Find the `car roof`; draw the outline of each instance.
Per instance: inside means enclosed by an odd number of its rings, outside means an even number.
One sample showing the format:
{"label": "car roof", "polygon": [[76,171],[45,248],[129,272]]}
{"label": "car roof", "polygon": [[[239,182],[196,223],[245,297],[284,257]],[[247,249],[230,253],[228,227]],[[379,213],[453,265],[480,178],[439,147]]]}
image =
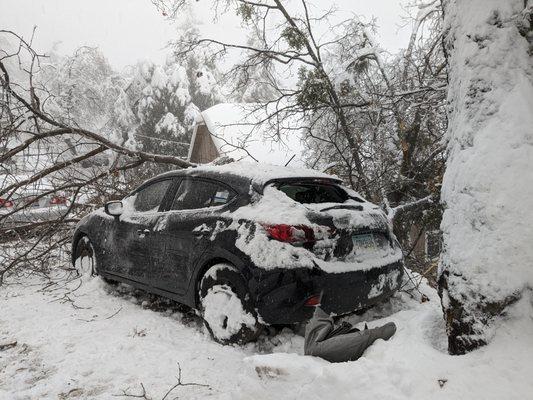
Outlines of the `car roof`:
{"label": "car roof", "polygon": [[251,184],[260,189],[269,182],[283,180],[306,179],[315,179],[333,181],[331,182],[340,183],[340,179],[334,176],[310,169],[294,168],[260,163],[244,162],[239,161],[221,165],[204,165],[166,172],[152,179],[158,179],[163,177],[182,176],[200,177],[211,178],[223,181],[232,181],[236,184],[244,184],[248,186]]}

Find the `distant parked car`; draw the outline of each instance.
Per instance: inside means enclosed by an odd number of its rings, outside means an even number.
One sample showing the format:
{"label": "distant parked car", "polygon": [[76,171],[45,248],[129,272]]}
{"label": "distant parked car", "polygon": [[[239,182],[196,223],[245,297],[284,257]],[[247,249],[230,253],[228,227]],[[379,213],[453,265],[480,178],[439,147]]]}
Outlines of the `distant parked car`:
{"label": "distant parked car", "polygon": [[242,343],[256,339],[264,325],[293,324],[308,320],[322,292],[322,309],[340,315],[371,306],[390,297],[400,286],[403,270],[402,252],[381,210],[352,191],[342,187],[339,178],[313,171],[246,163],[232,163],[220,166],[205,166],[166,173],[149,180],[121,201],[113,201],[79,221],[73,237],[73,262],[78,268],[113,281],[119,281],[175,300],[198,310],[215,340],[224,343]]}
{"label": "distant parked car", "polygon": [[35,222],[52,221],[62,217],[68,211],[68,200],[65,195],[56,193],[49,194],[44,190],[25,190],[14,193],[11,197],[0,197],[0,226],[9,228],[13,227],[15,229],[21,226],[26,226]]}

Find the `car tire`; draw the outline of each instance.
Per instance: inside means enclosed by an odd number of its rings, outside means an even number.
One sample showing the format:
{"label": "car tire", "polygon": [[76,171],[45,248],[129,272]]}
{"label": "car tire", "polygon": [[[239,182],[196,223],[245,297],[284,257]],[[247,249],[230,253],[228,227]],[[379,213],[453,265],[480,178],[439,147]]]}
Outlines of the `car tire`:
{"label": "car tire", "polygon": [[84,235],[76,242],[74,261],[74,267],[79,276],[97,276],[97,264],[96,255],[92,244],[88,236]]}
{"label": "car tire", "polygon": [[200,283],[199,294],[200,311],[206,327],[214,340],[224,345],[235,344],[244,344],[256,340],[264,328],[259,320],[246,286],[242,277],[234,267],[228,264],[216,264],[205,273]]}

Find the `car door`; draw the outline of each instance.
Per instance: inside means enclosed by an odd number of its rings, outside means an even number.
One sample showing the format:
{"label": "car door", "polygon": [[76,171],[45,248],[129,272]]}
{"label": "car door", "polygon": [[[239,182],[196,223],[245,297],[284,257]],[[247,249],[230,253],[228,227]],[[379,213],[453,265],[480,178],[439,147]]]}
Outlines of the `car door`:
{"label": "car door", "polygon": [[172,180],[167,178],[155,181],[142,186],[123,200],[124,210],[122,215],[116,219],[109,239],[109,251],[114,254],[113,264],[110,272],[139,283],[150,285],[150,269],[153,264],[153,254],[154,245],[158,240],[154,227],[160,215],[160,208],[167,192],[172,184]]}
{"label": "car door", "polygon": [[195,262],[207,248],[211,242],[210,238],[220,220],[220,213],[225,205],[229,203],[235,196],[235,192],[225,184],[213,180],[197,178],[183,178],[176,187],[174,197],[169,203],[169,209],[163,213],[159,223],[155,228],[158,232],[159,242],[156,254],[160,255],[153,268],[153,287],[180,295],[185,292],[194,269]]}

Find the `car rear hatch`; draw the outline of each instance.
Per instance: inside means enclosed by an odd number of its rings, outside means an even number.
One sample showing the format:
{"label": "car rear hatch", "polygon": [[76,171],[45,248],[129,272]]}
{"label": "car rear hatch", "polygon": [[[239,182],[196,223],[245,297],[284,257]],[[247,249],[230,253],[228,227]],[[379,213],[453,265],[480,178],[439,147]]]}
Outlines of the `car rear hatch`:
{"label": "car rear hatch", "polygon": [[366,201],[360,196],[350,195],[338,185],[336,181],[308,179],[294,180],[282,180],[271,183],[293,200],[302,204],[307,210],[306,214],[310,224],[306,226],[294,227],[303,230],[307,240],[302,241],[301,245],[314,253],[317,258],[327,262],[354,263],[370,262],[375,261],[377,266],[385,265],[382,261],[390,259],[391,254],[398,254],[398,248],[385,216],[377,206]]}
{"label": "car rear hatch", "polygon": [[385,255],[394,245],[386,220],[379,210],[373,210],[371,206],[358,205],[354,206],[329,206],[325,207],[309,204],[305,206],[309,209],[308,218],[310,222],[319,226],[327,226],[329,230],[327,236],[318,236],[312,248],[313,253],[325,261],[333,259],[340,261],[352,261]]}

